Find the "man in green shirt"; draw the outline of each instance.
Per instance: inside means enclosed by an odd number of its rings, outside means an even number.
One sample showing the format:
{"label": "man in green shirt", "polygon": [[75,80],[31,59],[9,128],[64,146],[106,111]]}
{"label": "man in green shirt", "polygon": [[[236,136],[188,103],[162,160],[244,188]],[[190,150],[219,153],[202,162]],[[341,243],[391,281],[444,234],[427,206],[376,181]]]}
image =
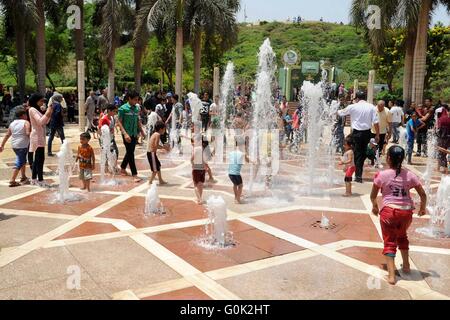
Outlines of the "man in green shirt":
{"label": "man in green shirt", "polygon": [[137,176],[138,174],[135,162],[135,148],[139,134],[145,137],[145,133],[142,126],[139,115],[140,109],[137,105],[139,98],[139,94],[135,91],[128,93],[128,102],[119,108],[118,115],[118,125],[121,131],[126,151],[124,158],[121,165],[121,175],[127,175],[126,169],[129,164],[132,175],[135,179],[135,182],[139,182],[142,180]]}

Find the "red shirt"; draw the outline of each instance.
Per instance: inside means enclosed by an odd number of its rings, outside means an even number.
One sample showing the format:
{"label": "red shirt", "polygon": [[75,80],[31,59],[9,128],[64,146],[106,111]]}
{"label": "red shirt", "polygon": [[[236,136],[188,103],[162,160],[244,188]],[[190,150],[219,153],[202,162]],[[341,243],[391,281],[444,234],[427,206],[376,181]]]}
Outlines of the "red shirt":
{"label": "red shirt", "polygon": [[106,114],[102,116],[99,121],[99,131],[105,125],[107,125],[110,129],[111,132],[114,133],[114,126],[112,126],[111,120],[107,114]]}

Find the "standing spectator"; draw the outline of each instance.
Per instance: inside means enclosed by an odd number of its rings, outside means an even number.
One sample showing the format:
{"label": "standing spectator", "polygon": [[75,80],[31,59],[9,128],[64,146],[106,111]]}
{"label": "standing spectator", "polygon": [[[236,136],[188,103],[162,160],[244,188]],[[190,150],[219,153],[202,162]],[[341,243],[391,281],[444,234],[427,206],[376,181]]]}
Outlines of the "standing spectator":
{"label": "standing spectator", "polygon": [[398,144],[400,136],[399,127],[404,124],[404,118],[403,105],[403,101],[399,100],[398,100],[394,106],[390,109],[391,126],[391,130],[393,137],[393,143]]}
{"label": "standing spectator", "polygon": [[366,95],[364,92],[358,91],[355,98],[355,103],[350,105],[344,109],[337,112],[341,116],[350,115],[351,119],[352,132],[352,136],[354,143],[355,164],[356,168],[355,178],[355,182],[362,183],[363,168],[366,157],[366,149],[371,137],[371,129],[373,124],[375,128],[375,138],[378,143],[379,139],[379,122],[375,107],[372,104],[365,101]]}
{"label": "standing spectator", "polygon": [[[383,100],[379,100],[377,104],[377,113],[379,121],[379,127],[380,139],[378,143],[378,149],[379,155],[383,154],[384,145],[386,144],[389,139],[390,135],[389,113],[389,109],[385,107],[385,103]],[[375,137],[376,132],[375,130],[375,126],[372,126],[372,137]]]}
{"label": "standing spectator", "polygon": [[68,122],[71,123],[75,123],[75,98],[73,94],[70,94],[67,100],[68,112]]}
{"label": "standing spectator", "polygon": [[439,111],[440,111],[437,115],[437,121],[436,125],[437,133],[437,144],[439,149],[438,158],[438,172],[441,166],[444,167],[444,174],[448,174],[448,163],[447,154],[449,153],[450,143],[450,112],[448,104],[443,104]]}
{"label": "standing spectator", "polygon": [[89,96],[86,100],[85,106],[86,110],[87,119],[88,123],[88,131],[92,131],[92,128],[94,128],[94,118],[96,106],[96,102],[95,93],[94,91],[90,91],[90,95]]}
{"label": "standing spectator", "polygon": [[107,92],[105,88],[104,90],[103,88],[102,93],[98,98],[97,107],[101,110],[99,111],[103,113],[106,109],[109,103],[109,101],[107,97]]}
{"label": "standing spectator", "polygon": [[202,128],[204,132],[206,132],[208,128],[208,125],[210,120],[209,111],[211,103],[209,99],[209,94],[206,92],[205,92],[202,99],[202,106],[200,109],[200,115],[202,123]]}
{"label": "standing spectator", "polygon": [[29,103],[30,107],[29,114],[31,124],[30,145],[29,151],[34,153],[34,159],[32,169],[32,184],[38,185],[42,187],[46,187],[43,177],[43,170],[45,159],[46,126],[50,120],[53,112],[53,107],[51,104],[43,115],[41,109],[45,101],[44,96],[38,94],[33,94],[30,98]]}
{"label": "standing spectator", "polygon": [[130,169],[135,182],[143,181],[137,176],[138,174],[135,162],[135,149],[139,133],[140,134],[145,135],[140,119],[139,114],[140,109],[137,105],[139,98],[139,94],[133,91],[128,94],[128,102],[119,108],[118,125],[122,133],[123,141],[126,149],[126,153],[121,166],[121,175],[127,175],[126,169],[129,164]]}
{"label": "standing spectator", "polygon": [[53,157],[52,150],[52,143],[56,133],[58,133],[62,144],[65,139],[64,131],[63,110],[61,105],[63,97],[61,94],[57,93],[52,96],[52,105],[53,111],[50,123],[50,133],[48,141],[48,156]]}
{"label": "standing spectator", "polygon": [[418,117],[417,113],[413,112],[411,115],[410,121],[409,119],[406,126],[407,138],[407,148],[406,152],[407,154],[407,161],[408,165],[412,165],[412,157],[414,145],[415,136],[416,136],[418,131],[423,128],[427,125],[421,121]]}
{"label": "standing spectator", "polygon": [[29,181],[25,173],[29,143],[29,138],[31,130],[30,124],[27,120],[27,113],[23,108],[16,111],[16,119],[11,123],[0,147],[0,152],[2,152],[6,143],[11,136],[12,138],[12,148],[16,155],[16,161],[12,176],[12,177],[9,183],[9,187],[15,187],[20,186],[20,183],[16,182],[16,179],[20,171],[21,174],[21,178],[20,182],[24,184],[29,184]]}

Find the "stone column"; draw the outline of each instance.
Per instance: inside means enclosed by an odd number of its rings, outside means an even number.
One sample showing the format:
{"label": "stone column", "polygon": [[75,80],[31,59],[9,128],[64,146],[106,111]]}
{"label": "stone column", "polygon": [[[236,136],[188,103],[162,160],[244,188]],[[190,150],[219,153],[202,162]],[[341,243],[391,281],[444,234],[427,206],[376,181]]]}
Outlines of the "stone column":
{"label": "stone column", "polygon": [[78,87],[78,99],[79,121],[79,128],[80,132],[85,132],[86,125],[85,108],[85,64],[83,60],[77,62]]}
{"label": "stone column", "polygon": [[217,96],[215,95],[220,95],[220,71],[219,67],[215,67],[214,69],[213,82],[213,97]]}
{"label": "stone column", "polygon": [[375,70],[370,70],[369,73],[368,85],[367,90],[367,100],[368,102],[373,104],[374,100],[374,93],[375,75]]}

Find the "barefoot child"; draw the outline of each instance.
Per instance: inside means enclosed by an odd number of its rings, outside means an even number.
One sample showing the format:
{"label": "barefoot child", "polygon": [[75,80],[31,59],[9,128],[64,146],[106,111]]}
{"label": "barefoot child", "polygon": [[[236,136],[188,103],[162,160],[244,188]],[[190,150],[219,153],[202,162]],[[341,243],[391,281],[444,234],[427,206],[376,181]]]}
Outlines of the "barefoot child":
{"label": "barefoot child", "polygon": [[80,190],[86,190],[90,193],[90,182],[92,179],[93,174],[92,174],[95,169],[95,156],[94,151],[89,144],[91,137],[89,133],[85,132],[80,135],[80,146],[78,147],[78,151],[76,161],[77,163],[79,160],[79,168],[80,170],[79,175],[79,179],[83,181],[83,186]]}
{"label": "barefoot child", "polygon": [[352,195],[352,177],[356,169],[354,161],[353,142],[352,138],[349,136],[347,136],[344,141],[344,154],[341,161],[340,160],[339,165],[344,165],[343,170],[345,173],[345,179],[344,179],[346,187],[346,193],[342,196],[348,197]]}
{"label": "barefoot child", "polygon": [[161,164],[157,156],[157,150],[160,149],[168,150],[169,146],[168,145],[164,146],[160,146],[161,135],[165,134],[166,128],[165,123],[161,121],[157,121],[154,127],[154,132],[151,136],[149,141],[149,145],[147,154],[147,158],[149,162],[152,174],[149,181],[150,186],[153,182],[154,178],[158,175],[159,185],[164,185],[168,183],[162,179],[161,170]]}
{"label": "barefoot child", "polygon": [[236,136],[235,139],[237,149],[230,152],[228,157],[229,161],[229,167],[228,169],[229,177],[233,184],[233,189],[235,197],[235,203],[240,205],[241,201],[241,197],[243,189],[243,183],[241,175],[241,170],[243,163],[244,158],[247,163],[250,162],[247,154],[244,154],[245,142],[245,138],[238,136]]}
{"label": "barefoot child", "polygon": [[[203,186],[205,182],[206,168],[206,164],[204,158],[204,146],[202,137],[198,135],[195,135],[196,138],[192,138],[191,142],[193,149],[191,158],[192,170],[192,174],[195,192],[197,199],[197,204],[203,204],[203,200],[202,196],[203,192]],[[195,139],[199,140],[201,141],[196,141]]]}
{"label": "barefoot child", "polygon": [[[387,162],[390,169],[379,172],[375,177],[371,195],[371,199],[373,206],[372,213],[377,216],[380,215],[380,220],[384,246],[383,255],[385,255],[389,274],[387,279],[390,284],[395,284],[395,259],[397,247],[400,249],[403,261],[403,272],[410,273],[409,254],[409,243],[407,235],[407,230],[411,224],[414,206],[410,193],[410,189],[414,188],[420,196],[421,201],[418,215],[422,216],[426,214],[426,207],[427,197],[418,177],[410,171],[402,169],[402,163],[405,157],[405,150],[401,147],[396,145],[389,147],[387,155]],[[377,196],[380,189],[383,197],[382,207],[380,212],[377,201]]]}
{"label": "barefoot child", "polygon": [[27,119],[27,113],[23,108],[19,108],[16,112],[16,119],[11,123],[0,147],[0,152],[2,152],[6,143],[11,136],[12,138],[12,148],[16,155],[16,161],[11,179],[9,183],[9,187],[15,187],[20,186],[20,183],[16,182],[16,179],[20,171],[21,174],[21,178],[20,182],[24,184],[29,184],[29,181],[25,173],[27,159],[28,153],[28,148],[30,141],[31,126]]}

